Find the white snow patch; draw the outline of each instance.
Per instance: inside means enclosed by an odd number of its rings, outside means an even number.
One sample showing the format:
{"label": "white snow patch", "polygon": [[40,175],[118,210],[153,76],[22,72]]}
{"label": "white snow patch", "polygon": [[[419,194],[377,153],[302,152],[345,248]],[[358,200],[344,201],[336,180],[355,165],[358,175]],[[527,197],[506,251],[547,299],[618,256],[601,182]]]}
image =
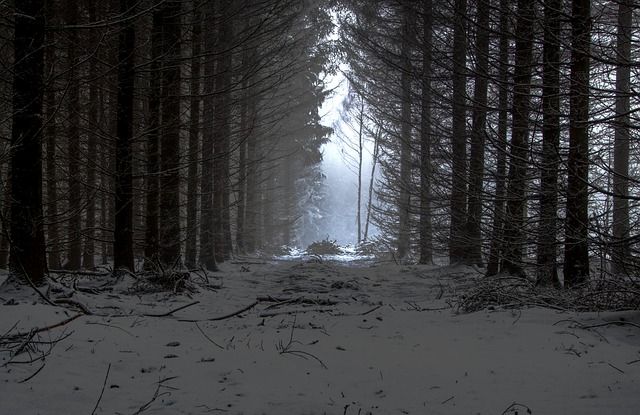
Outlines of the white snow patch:
{"label": "white snow patch", "polygon": [[[6,283],[0,292],[0,414],[91,414],[97,402],[96,414],[390,414],[480,414],[527,413],[527,408],[534,414],[637,414],[640,403],[640,333],[637,327],[610,325],[591,330],[579,329],[573,322],[592,324],[624,318],[637,321],[640,313],[563,313],[539,308],[454,315],[451,304],[478,275],[473,269],[457,267],[385,266],[356,267],[325,261],[321,263],[298,261],[223,264],[219,273],[210,275],[209,284],[190,295],[126,293],[126,283],[96,294],[69,291],[73,299],[87,305],[96,315],[84,316],[35,336],[42,343],[26,346],[21,354],[11,356],[17,346],[9,341],[11,335],[55,324],[75,315],[73,311],[42,304],[27,286],[18,290]],[[218,321],[204,321],[240,310],[266,295],[291,302],[262,301],[242,314]],[[165,313],[196,301],[200,302],[163,318],[144,315]],[[79,286],[99,287],[104,280],[78,279]]]}

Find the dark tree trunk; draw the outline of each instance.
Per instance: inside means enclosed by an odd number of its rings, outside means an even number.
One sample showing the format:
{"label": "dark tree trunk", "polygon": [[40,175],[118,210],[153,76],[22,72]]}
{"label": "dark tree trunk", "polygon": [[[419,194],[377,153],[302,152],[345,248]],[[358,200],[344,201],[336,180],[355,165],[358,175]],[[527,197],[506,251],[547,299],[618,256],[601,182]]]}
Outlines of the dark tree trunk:
{"label": "dark tree trunk", "polygon": [[544,7],[544,15],[543,76],[542,100],[543,114],[543,144],[541,164],[540,223],[538,235],[537,284],[544,286],[559,286],[557,266],[557,248],[558,182],[560,130],[560,49],[562,0],[545,0]]}
{"label": "dark tree trunk", "polygon": [[433,27],[432,23],[433,5],[432,0],[424,0],[423,5],[422,17],[423,31],[422,59],[421,100],[420,160],[420,217],[419,230],[420,264],[433,264],[432,224],[431,211],[431,182],[432,168],[431,164],[432,116],[431,112],[432,102],[432,87],[431,80],[432,76],[433,44]]}
{"label": "dark tree trunk", "polygon": [[517,6],[518,14],[516,26],[515,65],[513,81],[514,87],[512,117],[512,135],[509,150],[509,181],[507,191],[507,200],[505,222],[505,249],[502,266],[503,271],[520,276],[523,272],[522,263],[524,237],[524,223],[526,180],[526,162],[529,150],[529,142],[530,88],[532,68],[533,24],[534,24],[533,5],[530,0],[518,0]]}
{"label": "dark tree trunk", "polygon": [[567,162],[568,177],[567,188],[565,239],[564,272],[565,286],[572,286],[585,282],[589,276],[588,227],[588,197],[589,133],[588,129],[589,115],[590,30],[591,26],[590,17],[591,0],[574,0],[572,6],[572,41],[570,86],[569,155]]}
{"label": "dark tree trunk", "polygon": [[214,249],[216,262],[222,262],[229,258],[232,251],[231,239],[230,194],[231,189],[230,182],[231,177],[230,168],[231,116],[231,93],[232,47],[233,38],[231,4],[230,2],[218,1],[219,5],[220,20],[219,25],[218,44],[222,51],[216,69],[216,85],[214,125],[216,135],[214,143],[214,169],[215,173],[214,182],[213,203],[216,216]]}
{"label": "dark tree trunk", "polygon": [[411,248],[410,238],[411,230],[410,214],[411,192],[412,141],[411,106],[411,89],[412,71],[410,55],[413,42],[412,38],[414,30],[412,17],[415,12],[409,7],[405,5],[402,12],[403,16],[401,47],[401,80],[401,84],[400,145],[400,171],[399,194],[397,203],[399,226],[398,232],[397,253],[398,257],[402,259],[409,255]]}
{"label": "dark tree trunk", "polygon": [[[82,244],[81,246],[82,190],[80,176],[80,148],[81,144],[80,127],[80,84],[78,66],[79,37],[77,29],[72,28],[69,32],[67,54],[68,65],[67,70],[68,119],[67,124],[68,154],[68,196],[69,203],[68,210],[69,214],[68,221],[68,247],[65,268],[71,270],[78,270],[81,266]],[[75,26],[78,22],[78,4],[77,0],[68,1],[68,25]]]}
{"label": "dark tree trunk", "polygon": [[482,255],[482,214],[484,166],[487,107],[488,77],[489,40],[489,17],[491,6],[489,0],[479,0],[478,5],[476,23],[476,60],[471,142],[470,155],[468,205],[466,229],[467,239],[465,258],[465,263],[474,264],[480,267],[484,266]]}
{"label": "dark tree trunk", "polygon": [[635,2],[622,0],[619,4],[618,16],[617,51],[619,63],[616,69],[616,111],[614,155],[613,192],[614,190],[613,210],[612,273],[621,274],[629,271],[630,249],[629,239],[630,235],[629,220],[629,185],[630,113],[631,71],[631,44],[633,17],[631,6]]}
{"label": "dark tree trunk", "polygon": [[119,34],[117,106],[117,133],[115,145],[115,217],[113,253],[114,257],[114,268],[126,268],[134,272],[133,226],[133,182],[132,163],[133,141],[134,84],[135,70],[134,64],[135,32],[133,17],[137,0],[120,0],[120,13],[128,18],[124,22]]}
{"label": "dark tree trunk", "polygon": [[[58,212],[58,182],[56,144],[57,138],[56,117],[57,108],[55,86],[52,79],[46,89],[44,99],[45,115],[47,122],[45,127],[46,157],[45,172],[46,170],[46,196],[45,211],[48,224],[46,228],[47,236],[48,263],[50,269],[61,269],[60,250],[60,239]],[[55,36],[53,31],[48,31],[47,38],[45,56],[46,73],[53,73],[55,58]],[[53,13],[52,0],[47,3],[47,14]]]}
{"label": "dark tree trunk", "polygon": [[159,136],[160,132],[161,88],[162,40],[162,17],[163,9],[154,9],[152,20],[151,47],[151,62],[149,70],[149,94],[147,132],[147,182],[145,224],[145,267],[151,266],[148,262],[158,261],[159,247],[159,214],[160,184],[159,180],[160,170],[160,155]]}
{"label": "dark tree trunk", "polygon": [[[205,58],[204,63],[204,87],[203,114],[202,169],[201,194],[201,217],[200,240],[200,261],[207,269],[212,271],[217,270],[213,246],[215,232],[214,228],[213,191],[213,144],[215,137],[213,120],[214,114],[215,70],[216,39],[214,33],[209,33],[204,39]],[[205,22],[208,27],[216,27],[215,12],[215,2],[211,1],[206,7]]]}
{"label": "dark tree trunk", "polygon": [[200,140],[199,136],[200,130],[200,120],[201,94],[200,87],[201,79],[200,75],[201,61],[201,14],[199,9],[200,1],[194,0],[193,5],[194,9],[193,14],[192,36],[191,41],[192,45],[191,70],[190,124],[189,135],[189,158],[187,192],[187,210],[186,233],[185,262],[188,267],[193,268],[197,265],[197,217],[199,180],[198,179],[198,162],[200,154]]}
{"label": "dark tree trunk", "polygon": [[451,147],[452,169],[450,214],[451,220],[450,226],[449,257],[450,263],[455,263],[463,261],[466,241],[465,229],[466,217],[467,142],[466,123],[466,88],[467,18],[467,0],[454,0],[454,30],[452,72],[453,77],[452,119],[452,138]]}
{"label": "dark tree trunk", "polygon": [[160,197],[159,260],[166,266],[172,266],[179,262],[181,252],[180,199],[180,96],[181,72],[180,68],[181,4],[180,0],[170,0],[159,7],[163,8],[163,22],[162,53],[166,58],[162,72],[162,118],[160,142],[160,160],[161,168],[160,183],[161,193]]}
{"label": "dark tree trunk", "polygon": [[500,29],[499,52],[499,81],[501,85],[498,94],[498,130],[496,140],[496,164],[495,175],[496,181],[493,207],[492,232],[486,275],[492,276],[498,273],[500,268],[500,262],[504,248],[503,233],[504,211],[506,188],[506,164],[508,121],[508,101],[509,95],[507,86],[509,82],[509,4],[510,0],[500,0],[500,14],[499,23]]}
{"label": "dark tree trunk", "polygon": [[13,79],[13,110],[11,142],[11,202],[10,225],[11,248],[9,264],[10,272],[20,280],[29,280],[36,285],[42,285],[47,271],[47,265],[43,222],[42,165],[42,128],[44,81],[45,0],[21,0],[15,4],[15,17]]}

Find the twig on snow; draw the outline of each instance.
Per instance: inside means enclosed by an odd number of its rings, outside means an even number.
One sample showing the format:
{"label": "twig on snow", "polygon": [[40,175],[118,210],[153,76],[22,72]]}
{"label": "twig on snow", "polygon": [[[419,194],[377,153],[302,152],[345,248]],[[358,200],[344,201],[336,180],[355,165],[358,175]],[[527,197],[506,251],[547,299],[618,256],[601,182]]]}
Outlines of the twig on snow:
{"label": "twig on snow", "polygon": [[100,403],[103,396],[105,390],[108,377],[110,372],[111,364],[112,363],[109,363],[106,374],[104,380],[101,392],[97,401],[90,415],[94,415]]}
{"label": "twig on snow", "polygon": [[194,302],[181,306],[165,313],[155,314],[143,314],[144,316],[151,317],[164,317],[169,316],[174,313],[178,311],[182,310],[186,308],[197,304],[201,302],[199,301],[194,301]]}
{"label": "twig on snow", "polygon": [[218,344],[214,341],[205,333],[204,332],[196,322],[195,324],[196,326],[205,337],[208,340],[213,344],[221,349],[225,349],[220,345]]}
{"label": "twig on snow", "polygon": [[241,309],[229,314],[218,317],[207,319],[194,320],[192,319],[183,319],[177,321],[184,322],[188,322],[211,321],[218,321],[230,318],[236,316],[245,312],[251,309],[261,302],[260,301],[256,301]]}
{"label": "twig on snow", "polygon": [[377,310],[382,307],[382,304],[381,304],[377,306],[372,309],[369,310],[361,314],[359,314],[363,316],[369,314]]}
{"label": "twig on snow", "polygon": [[532,412],[530,408],[525,405],[515,402],[512,403],[512,404],[503,411],[501,415],[504,415],[508,413],[509,412],[513,411],[517,413],[518,412],[514,410],[518,408],[516,407],[521,407],[526,409],[527,414],[532,414]]}
{"label": "twig on snow", "polygon": [[24,383],[35,377],[44,367],[46,363],[43,363],[41,367],[35,372],[26,378],[22,380],[17,382],[18,383]]}

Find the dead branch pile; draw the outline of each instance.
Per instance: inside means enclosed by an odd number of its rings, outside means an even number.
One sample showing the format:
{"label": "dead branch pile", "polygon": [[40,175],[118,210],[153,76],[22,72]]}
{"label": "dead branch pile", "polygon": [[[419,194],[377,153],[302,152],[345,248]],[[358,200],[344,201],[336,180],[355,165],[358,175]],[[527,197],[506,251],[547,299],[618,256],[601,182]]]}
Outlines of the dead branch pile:
{"label": "dead branch pile", "polygon": [[[64,330],[55,337],[50,330],[66,325],[81,316],[83,314],[77,314],[55,324],[39,328],[35,327],[27,332],[21,332],[17,330],[12,333],[16,327],[17,323],[6,333],[0,336],[0,354],[8,353],[9,358],[3,358],[4,362],[3,367],[12,364],[22,364],[31,365],[38,361],[44,362],[47,356],[49,356],[56,344],[69,337],[74,331],[68,332]],[[25,382],[37,375],[44,366],[43,362],[41,367],[33,374],[20,382],[21,383]]]}
{"label": "dead branch pile", "polygon": [[612,311],[635,310],[640,308],[640,282],[629,279],[601,279],[593,280],[579,287],[568,289],[559,289],[536,286],[535,282],[524,278],[510,277],[498,277],[481,279],[460,296],[454,308],[455,313],[470,313],[485,309],[515,309],[533,307],[538,307],[580,312],[599,311]]}

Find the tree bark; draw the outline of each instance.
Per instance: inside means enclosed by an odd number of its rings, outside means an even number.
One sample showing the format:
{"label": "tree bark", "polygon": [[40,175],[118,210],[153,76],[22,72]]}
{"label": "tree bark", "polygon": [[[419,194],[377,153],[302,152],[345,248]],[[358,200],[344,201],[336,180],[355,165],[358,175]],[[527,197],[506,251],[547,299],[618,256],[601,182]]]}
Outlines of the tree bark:
{"label": "tree bark", "polygon": [[[214,102],[216,62],[215,56],[217,52],[216,45],[216,36],[211,32],[204,39],[204,50],[205,54],[204,67],[204,90],[203,111],[202,166],[201,197],[200,257],[200,262],[210,271],[217,270],[213,246],[215,238],[214,219],[215,213],[213,207],[213,188],[214,170],[213,165],[214,149],[213,144],[215,139],[214,122]],[[212,1],[206,7],[205,20],[207,27],[216,27],[216,2]]]}
{"label": "tree bark", "polygon": [[628,266],[630,255],[630,248],[629,239],[630,234],[629,221],[629,162],[630,140],[630,93],[631,41],[632,33],[633,15],[631,6],[633,2],[623,0],[618,4],[617,55],[619,62],[616,71],[616,109],[614,155],[613,188],[614,195],[613,204],[613,220],[612,261],[612,273],[621,274],[629,271]]}
{"label": "tree bark", "polygon": [[449,257],[450,263],[457,263],[464,260],[466,238],[465,231],[466,216],[467,172],[467,144],[466,121],[466,89],[467,19],[467,0],[454,0],[454,29],[452,71],[452,132],[451,145],[452,173],[451,188]]}
{"label": "tree bark", "polygon": [[509,94],[507,86],[510,78],[509,71],[509,30],[510,0],[500,0],[500,15],[499,20],[500,34],[498,55],[499,59],[498,67],[500,88],[498,94],[498,128],[496,142],[495,194],[493,204],[492,233],[486,272],[486,276],[493,276],[499,272],[501,258],[504,251],[503,230],[506,187],[506,165],[508,122],[508,109]]}
{"label": "tree bark", "polygon": [[71,270],[78,270],[81,266],[82,244],[81,230],[82,206],[82,188],[80,178],[80,148],[81,144],[80,125],[80,74],[78,70],[79,56],[78,58],[79,44],[78,30],[74,28],[78,23],[79,6],[77,0],[70,0],[67,5],[69,14],[67,21],[68,25],[73,27],[69,30],[67,52],[67,84],[68,106],[67,134],[68,144],[67,156],[68,168],[68,189],[69,199],[67,229],[68,238],[65,268]]}
{"label": "tree bark", "polygon": [[482,256],[482,214],[485,148],[488,86],[489,36],[489,16],[491,9],[490,0],[478,0],[476,23],[476,59],[472,122],[471,144],[470,151],[468,203],[466,229],[467,239],[465,257],[465,263],[484,267]]}
{"label": "tree bark", "polygon": [[13,110],[11,140],[11,201],[10,228],[11,248],[9,265],[10,273],[22,281],[29,280],[37,286],[42,285],[47,271],[46,252],[43,222],[42,165],[42,129],[44,80],[45,0],[21,0],[15,4],[14,60],[13,65]]}
{"label": "tree bark", "polygon": [[198,229],[197,224],[198,192],[199,185],[198,174],[198,162],[200,154],[200,123],[201,93],[200,89],[201,79],[200,69],[201,65],[201,17],[199,0],[193,0],[193,6],[194,10],[192,15],[193,19],[191,45],[191,82],[189,144],[189,157],[187,191],[187,210],[186,233],[185,262],[188,267],[193,268],[197,265],[197,243]]}
{"label": "tree bark", "polygon": [[399,225],[398,233],[397,252],[398,257],[402,259],[409,255],[411,248],[410,240],[411,232],[411,223],[410,210],[411,196],[410,189],[412,185],[411,180],[412,152],[412,120],[411,99],[412,69],[410,55],[413,43],[414,27],[413,16],[414,12],[411,7],[404,5],[402,10],[403,16],[401,46],[401,72],[400,76],[401,88],[400,94],[401,100],[400,129],[400,172],[399,193],[397,205]]}
{"label": "tree bark", "polygon": [[161,167],[160,186],[159,255],[160,262],[166,266],[172,266],[179,262],[181,254],[180,195],[180,101],[181,93],[180,89],[181,79],[180,57],[181,43],[181,0],[170,0],[162,4],[162,26],[163,30],[162,43],[162,54],[167,57],[162,70],[162,96],[160,148],[160,163]]}
{"label": "tree bark", "polygon": [[589,122],[589,106],[590,42],[591,18],[590,14],[591,4],[590,0],[573,0],[571,21],[572,29],[572,41],[570,87],[569,154],[567,162],[568,177],[567,188],[564,265],[564,276],[565,286],[573,286],[585,282],[589,276],[588,227],[588,210]]}
{"label": "tree bark", "polygon": [[419,234],[420,264],[433,264],[432,226],[431,209],[431,184],[432,168],[431,164],[432,116],[432,86],[433,34],[433,26],[432,22],[433,6],[432,0],[423,0],[422,21],[423,28],[422,57],[421,102],[420,157],[420,211]]}
{"label": "tree bark", "polygon": [[558,182],[560,131],[560,50],[562,0],[545,0],[544,5],[543,76],[542,98],[543,124],[543,145],[541,159],[540,222],[538,234],[537,284],[544,286],[560,286],[557,268],[557,246]]}
{"label": "tree bark", "polygon": [[527,157],[529,152],[530,96],[532,66],[533,28],[534,21],[533,4],[530,0],[518,0],[517,6],[518,14],[516,26],[515,59],[512,119],[512,135],[509,150],[509,181],[507,191],[507,200],[505,222],[505,250],[501,269],[511,274],[520,275],[524,272],[522,264],[524,237],[524,226]]}
{"label": "tree bark", "polygon": [[120,14],[127,17],[124,21],[119,34],[117,108],[117,135],[115,145],[115,218],[113,251],[114,257],[114,268],[125,268],[131,271],[135,270],[133,247],[133,182],[132,163],[133,141],[134,84],[135,72],[134,60],[135,38],[135,29],[133,18],[135,12],[136,0],[120,0]]}
{"label": "tree bark", "polygon": [[218,0],[218,11],[220,15],[218,39],[218,44],[221,50],[216,69],[216,85],[214,123],[215,132],[214,149],[214,186],[213,199],[214,211],[216,215],[214,248],[216,261],[220,263],[228,259],[232,251],[231,238],[230,197],[230,187],[231,174],[230,170],[231,116],[231,84],[233,32],[232,23],[231,3],[224,0]]}

